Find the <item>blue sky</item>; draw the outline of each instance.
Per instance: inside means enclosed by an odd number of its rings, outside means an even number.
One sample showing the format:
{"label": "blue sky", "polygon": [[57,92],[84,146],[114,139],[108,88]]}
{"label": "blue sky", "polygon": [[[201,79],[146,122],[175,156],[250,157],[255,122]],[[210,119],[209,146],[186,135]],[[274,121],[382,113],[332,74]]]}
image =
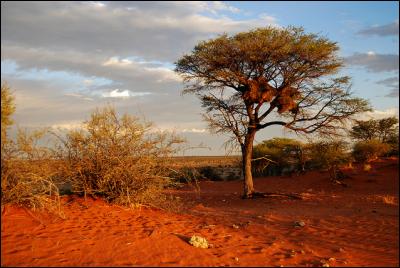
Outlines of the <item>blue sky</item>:
{"label": "blue sky", "polygon": [[[353,94],[369,99],[375,111],[361,116],[364,118],[379,118],[398,114],[399,88],[399,3],[394,1],[334,2],[267,1],[263,2],[240,1],[228,2],[73,2],[5,2],[1,4],[1,27],[2,31],[1,66],[2,82],[7,81],[16,95],[17,110],[13,118],[19,127],[58,127],[70,129],[78,126],[95,108],[110,103],[120,112],[134,114],[154,122],[158,129],[174,130],[187,138],[189,147],[204,143],[209,149],[186,150],[186,154],[201,155],[224,154],[223,143],[226,137],[210,135],[201,117],[202,110],[195,96],[181,96],[182,81],[173,71],[175,61],[185,53],[189,53],[196,43],[224,32],[231,34],[269,25],[280,27],[291,25],[304,27],[307,32],[318,33],[338,43],[341,49],[339,54],[347,64],[340,74],[352,76]],[[257,141],[277,136],[291,136],[279,128],[272,128],[256,135]]]}

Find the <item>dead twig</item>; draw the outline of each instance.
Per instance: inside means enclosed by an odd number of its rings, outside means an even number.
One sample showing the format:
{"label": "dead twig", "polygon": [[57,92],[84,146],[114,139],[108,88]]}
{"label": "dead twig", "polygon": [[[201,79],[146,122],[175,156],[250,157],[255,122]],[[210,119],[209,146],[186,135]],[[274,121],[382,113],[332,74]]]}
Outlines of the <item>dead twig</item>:
{"label": "dead twig", "polygon": [[248,196],[243,196],[243,199],[250,199],[259,198],[278,197],[290,197],[288,198],[294,199],[303,200],[303,198],[301,195],[293,193],[289,194],[281,193],[263,192],[254,192],[252,195]]}

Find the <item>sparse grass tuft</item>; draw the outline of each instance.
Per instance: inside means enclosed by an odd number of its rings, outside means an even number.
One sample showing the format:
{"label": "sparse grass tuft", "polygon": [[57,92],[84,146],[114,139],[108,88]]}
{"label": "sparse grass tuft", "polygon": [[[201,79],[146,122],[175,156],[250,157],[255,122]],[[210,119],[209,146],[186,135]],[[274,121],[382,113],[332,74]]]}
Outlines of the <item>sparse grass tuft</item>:
{"label": "sparse grass tuft", "polygon": [[364,163],[363,166],[363,171],[367,172],[371,170],[372,166],[371,168],[371,164]]}
{"label": "sparse grass tuft", "polygon": [[380,196],[380,199],[381,197],[383,203],[385,204],[392,205],[397,205],[397,202],[395,196],[385,195],[384,196]]}

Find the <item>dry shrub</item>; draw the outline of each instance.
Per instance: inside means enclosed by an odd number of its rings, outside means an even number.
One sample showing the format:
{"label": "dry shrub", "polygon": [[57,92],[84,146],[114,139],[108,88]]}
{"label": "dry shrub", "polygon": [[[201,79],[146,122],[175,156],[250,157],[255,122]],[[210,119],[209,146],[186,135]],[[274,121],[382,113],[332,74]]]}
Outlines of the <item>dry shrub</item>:
{"label": "dry shrub", "polygon": [[371,168],[372,168],[370,164],[366,163],[364,163],[363,166],[363,171],[367,172],[371,170]]}
{"label": "dry shrub", "polygon": [[351,161],[351,157],[347,150],[347,143],[343,141],[339,140],[323,140],[311,143],[310,144],[310,148],[311,164],[313,168],[328,169],[331,180],[336,180],[341,179],[345,176],[340,169],[342,167],[348,165]]}
{"label": "dry shrub", "polygon": [[39,130],[29,133],[25,130],[18,130],[17,138],[16,142],[10,140],[7,146],[6,150],[2,151],[2,168],[1,172],[2,204],[14,204],[34,209],[44,209],[63,217],[63,212],[60,203],[59,190],[53,181],[59,172],[51,150],[46,147],[38,145],[38,141],[46,134],[47,130]]}
{"label": "dry shrub", "polygon": [[368,200],[373,201],[375,204],[376,202],[383,203],[389,205],[398,205],[398,202],[396,197],[391,195],[374,195],[370,197],[369,196]]}
{"label": "dry shrub", "polygon": [[9,127],[14,123],[11,117],[15,110],[14,96],[12,94],[10,88],[6,83],[2,83],[1,88],[1,200],[2,206],[6,204],[14,204],[28,207],[34,209],[46,209],[59,215],[63,216],[60,204],[58,189],[53,181],[58,171],[57,166],[53,165],[52,152],[46,147],[38,145],[39,140],[46,134],[47,130],[40,130],[29,133],[25,130],[18,130],[16,141],[9,139],[8,134]]}
{"label": "dry shrub", "polygon": [[367,163],[372,161],[383,155],[389,151],[391,147],[387,144],[383,143],[378,140],[369,140],[367,141],[362,141],[358,142],[354,145],[352,154],[356,161],[362,162],[363,163]]}
{"label": "dry shrub", "polygon": [[385,204],[393,205],[397,205],[396,199],[395,196],[385,195],[383,196],[381,196],[382,202]]}
{"label": "dry shrub", "polygon": [[139,119],[125,114],[119,118],[112,107],[107,107],[93,112],[90,119],[85,121],[82,129],[69,131],[63,141],[62,155],[65,160],[64,177],[72,182],[72,191],[77,193],[102,196],[108,201],[123,205],[134,207],[142,205],[164,208],[170,199],[162,192],[165,188],[176,185],[177,181],[168,176],[169,172],[167,165],[168,157],[176,151],[182,140],[174,135],[166,132],[154,132],[151,128],[151,124],[139,121]]}

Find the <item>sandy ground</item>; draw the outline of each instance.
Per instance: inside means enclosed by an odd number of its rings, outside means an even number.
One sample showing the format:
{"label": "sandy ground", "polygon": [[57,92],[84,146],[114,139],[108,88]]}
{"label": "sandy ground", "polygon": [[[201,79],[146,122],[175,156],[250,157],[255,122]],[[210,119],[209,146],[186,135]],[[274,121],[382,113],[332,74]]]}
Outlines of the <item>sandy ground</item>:
{"label": "sandy ground", "polygon": [[[56,218],[43,213],[28,213],[25,209],[7,206],[1,216],[1,266],[329,266],[399,266],[399,172],[398,159],[376,161],[371,171],[365,172],[359,167],[345,172],[351,177],[344,180],[348,187],[330,183],[326,172],[310,172],[305,175],[289,177],[270,177],[254,179],[258,191],[273,191],[302,194],[304,200],[293,200],[286,198],[263,198],[251,200],[239,199],[242,189],[242,181],[220,182],[204,182],[200,183],[201,193],[196,193],[192,188],[184,188],[176,191],[188,208],[180,214],[145,208],[134,210],[108,205],[101,200],[64,198],[66,220]],[[193,234],[205,237],[212,246],[207,249],[195,248],[186,242]],[[295,227],[294,221],[304,221],[305,227]]]}

